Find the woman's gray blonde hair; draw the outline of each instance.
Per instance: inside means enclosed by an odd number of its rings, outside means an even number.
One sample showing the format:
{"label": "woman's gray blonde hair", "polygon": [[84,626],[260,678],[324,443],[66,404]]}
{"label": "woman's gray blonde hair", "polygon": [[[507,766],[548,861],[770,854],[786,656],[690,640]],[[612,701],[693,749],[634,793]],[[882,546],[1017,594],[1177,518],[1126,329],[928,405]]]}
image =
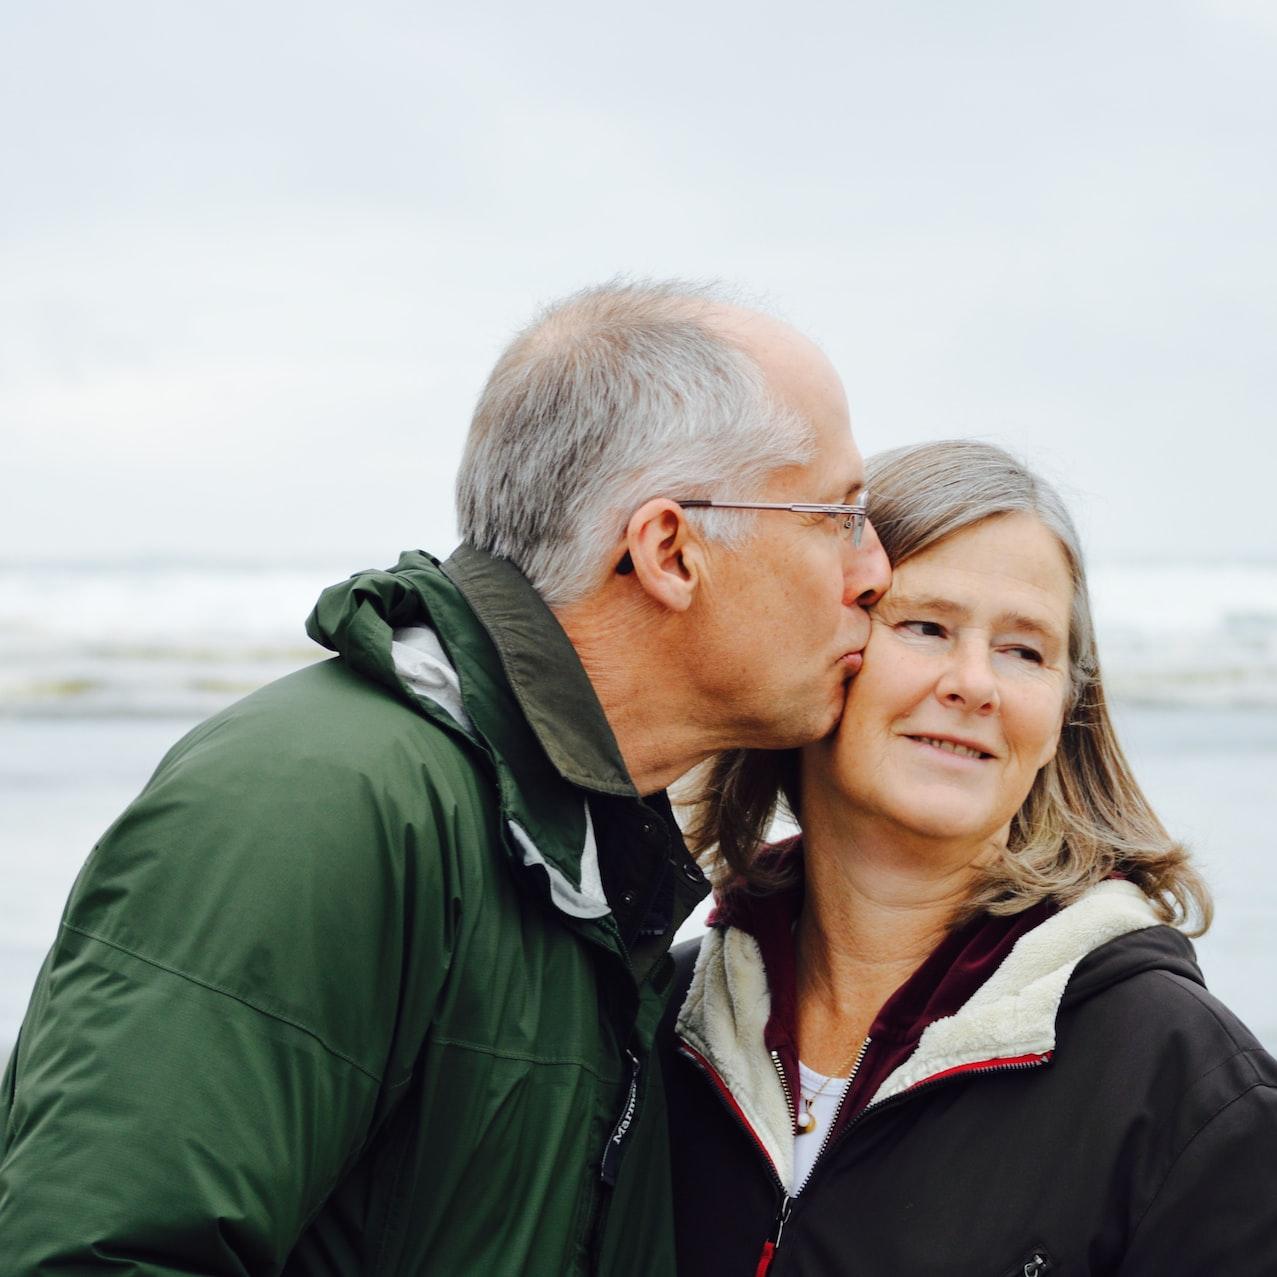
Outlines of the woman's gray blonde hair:
{"label": "woman's gray blonde hair", "polygon": [[[986,519],[1014,513],[1032,514],[1057,538],[1071,571],[1073,595],[1069,642],[1070,690],[1057,756],[1041,770],[1015,818],[1004,854],[983,872],[958,922],[980,913],[1013,914],[1047,898],[1066,905],[1097,882],[1118,874],[1138,885],[1153,902],[1163,920],[1200,935],[1209,925],[1213,911],[1209,891],[1191,864],[1185,847],[1168,834],[1139,787],[1115,735],[1101,678],[1083,556],[1076,528],[1057,492],[1013,456],[996,446],[967,439],[908,446],[879,454],[866,463],[872,522],[892,562],[899,564],[954,534]],[[786,806],[801,825],[801,794],[797,752],[736,751],[720,754],[701,771],[690,794],[689,842],[710,862],[720,885],[747,884],[762,891],[779,884],[774,858],[759,854],[776,810]]]}

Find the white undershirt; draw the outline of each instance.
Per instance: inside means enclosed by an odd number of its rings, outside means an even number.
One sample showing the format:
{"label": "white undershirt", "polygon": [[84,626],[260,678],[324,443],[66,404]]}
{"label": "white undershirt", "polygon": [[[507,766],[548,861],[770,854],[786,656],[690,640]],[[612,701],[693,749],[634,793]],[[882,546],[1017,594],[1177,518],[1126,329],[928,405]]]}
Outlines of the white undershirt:
{"label": "white undershirt", "polygon": [[[801,1191],[824,1144],[850,1081],[850,1077],[832,1078],[814,1071],[800,1061],[801,1095],[810,1099],[814,1096],[810,1110],[817,1123],[814,1131],[794,1136],[794,1196]],[[807,1106],[799,1099],[799,1113]]]}

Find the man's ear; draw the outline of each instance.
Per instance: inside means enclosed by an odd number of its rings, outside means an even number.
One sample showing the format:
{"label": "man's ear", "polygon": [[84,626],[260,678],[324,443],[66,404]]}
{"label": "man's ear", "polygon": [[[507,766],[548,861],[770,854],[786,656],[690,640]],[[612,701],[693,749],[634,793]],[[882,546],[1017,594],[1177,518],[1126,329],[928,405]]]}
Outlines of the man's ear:
{"label": "man's ear", "polygon": [[618,568],[619,572],[632,572],[641,588],[657,603],[671,611],[686,611],[691,605],[701,578],[702,561],[699,543],[693,534],[684,512],[678,504],[667,498],[653,498],[635,510],[626,527],[624,556]]}

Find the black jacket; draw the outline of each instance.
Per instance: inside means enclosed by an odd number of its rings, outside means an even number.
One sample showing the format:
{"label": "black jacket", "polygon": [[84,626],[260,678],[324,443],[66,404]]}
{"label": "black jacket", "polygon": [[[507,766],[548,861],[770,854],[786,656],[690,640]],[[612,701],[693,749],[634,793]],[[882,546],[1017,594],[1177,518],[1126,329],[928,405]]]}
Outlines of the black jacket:
{"label": "black jacket", "polygon": [[[781,1082],[756,1057],[763,1049],[756,1013],[747,1009],[759,948],[729,928],[676,950],[682,981],[662,1041],[674,1150],[679,1272],[704,1277],[754,1277],[771,1242],[776,1246],[766,1277],[941,1274],[950,1277],[1004,1277],[1277,1274],[1277,1065],[1241,1023],[1206,991],[1189,942],[1173,929],[1136,924],[1089,949],[1063,973],[1048,1044],[1031,1022],[1047,1003],[1032,970],[1020,988],[1004,989],[1000,1005],[1013,1022],[1024,1002],[1024,1052],[1006,1037],[986,1061],[942,1054],[889,1085],[830,1144],[797,1197],[785,1191],[785,1139],[775,1126],[776,1096],[758,1095]],[[690,997],[685,994],[699,952],[701,956]]]}

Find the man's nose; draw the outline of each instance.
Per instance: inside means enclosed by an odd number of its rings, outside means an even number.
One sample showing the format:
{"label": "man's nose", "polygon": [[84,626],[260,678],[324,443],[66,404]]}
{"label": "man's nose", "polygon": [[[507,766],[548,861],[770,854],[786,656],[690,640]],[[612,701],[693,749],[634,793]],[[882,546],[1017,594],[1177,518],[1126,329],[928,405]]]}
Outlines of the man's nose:
{"label": "man's nose", "polygon": [[871,521],[866,521],[859,547],[849,546],[845,583],[844,601],[850,606],[869,607],[878,601],[890,586],[892,574],[891,565]]}

